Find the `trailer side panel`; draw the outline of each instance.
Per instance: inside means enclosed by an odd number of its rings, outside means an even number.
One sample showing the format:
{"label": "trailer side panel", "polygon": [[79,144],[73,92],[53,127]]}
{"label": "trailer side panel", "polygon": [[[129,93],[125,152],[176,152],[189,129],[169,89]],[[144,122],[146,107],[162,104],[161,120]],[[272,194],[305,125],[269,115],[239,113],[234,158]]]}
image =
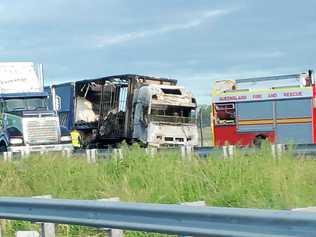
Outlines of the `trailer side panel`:
{"label": "trailer side panel", "polygon": [[74,123],[74,85],[70,83],[69,84],[65,84],[54,86],[55,91],[56,95],[56,107],[58,114],[61,126],[69,130],[73,129]]}

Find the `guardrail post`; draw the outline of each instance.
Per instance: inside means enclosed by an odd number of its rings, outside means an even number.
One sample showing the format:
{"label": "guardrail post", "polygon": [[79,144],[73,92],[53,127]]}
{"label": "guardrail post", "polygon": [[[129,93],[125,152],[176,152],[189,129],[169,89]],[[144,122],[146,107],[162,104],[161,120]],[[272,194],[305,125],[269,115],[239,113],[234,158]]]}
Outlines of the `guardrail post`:
{"label": "guardrail post", "polygon": [[88,163],[91,163],[91,159],[90,156],[91,158],[90,150],[88,149],[84,150],[86,151],[86,158]]}
{"label": "guardrail post", "polygon": [[43,149],[41,149],[40,152],[41,155],[45,154],[45,150]]}
{"label": "guardrail post", "polygon": [[28,146],[25,151],[25,156],[29,156],[30,154],[30,150]]}
{"label": "guardrail post", "polygon": [[235,149],[235,146],[231,145],[229,145],[228,148],[228,155],[231,159],[234,155]]}
{"label": "guardrail post", "polygon": [[152,157],[153,158],[157,152],[157,148],[156,148],[150,147],[152,148],[145,148],[146,153],[150,155],[150,157]]}
{"label": "guardrail post", "polygon": [[[123,237],[123,230],[117,229],[112,229],[104,228],[103,230],[107,231],[106,232],[106,236],[111,237]],[[118,197],[114,197],[112,198],[102,199],[98,199],[98,201],[107,202],[119,202],[120,200],[120,198]]]}
{"label": "guardrail post", "polygon": [[271,149],[272,157],[275,158],[277,157],[276,146],[275,144],[271,144]]}
{"label": "guardrail post", "polygon": [[183,159],[187,159],[188,157],[189,161],[192,157],[193,147],[191,146],[184,145],[186,146],[181,146],[181,158]]}
{"label": "guardrail post", "polygon": [[0,237],[3,237],[3,233],[4,235],[3,230],[3,225],[6,225],[4,224],[5,220],[0,220]]}
{"label": "guardrail post", "polygon": [[284,145],[282,144],[272,144],[271,147],[272,157],[275,158],[280,158],[282,154],[282,153],[284,150]]}
{"label": "guardrail post", "polygon": [[40,237],[40,234],[36,231],[18,231],[15,233],[15,237]]}
{"label": "guardrail post", "polygon": [[157,155],[158,149],[156,147],[155,148],[151,148],[151,156],[154,157],[155,157],[156,153]]}
{"label": "guardrail post", "polygon": [[185,146],[181,146],[181,158],[184,159],[186,158],[186,150]]}
{"label": "guardrail post", "polygon": [[119,159],[123,159],[123,154],[122,149],[118,149],[118,151]]}
{"label": "guardrail post", "polygon": [[276,146],[277,150],[277,154],[280,158],[282,154],[284,149],[284,145],[282,144],[277,144],[277,148]]}
{"label": "guardrail post", "polygon": [[[53,223],[39,223],[41,228],[41,235],[39,236],[44,237],[55,237],[55,224]],[[52,195],[45,195],[41,196],[33,196],[32,198],[50,199],[52,198]]]}
{"label": "guardrail post", "polygon": [[55,224],[53,223],[43,223],[39,224],[41,225],[41,237],[55,237]]}
{"label": "guardrail post", "polygon": [[110,230],[107,236],[112,237],[122,237],[123,235],[123,230],[117,229],[110,229]]}
{"label": "guardrail post", "polygon": [[186,146],[186,150],[188,159],[191,160],[192,156],[193,148],[192,146]]}
{"label": "guardrail post", "polygon": [[117,159],[123,159],[123,156],[122,149],[113,149],[114,158]]}
{"label": "guardrail post", "polygon": [[[206,205],[205,201],[196,201],[194,202],[185,202],[180,204],[186,206],[199,207],[206,207]],[[179,237],[192,237],[190,236],[185,236],[179,235]]]}
{"label": "guardrail post", "polygon": [[118,155],[117,152],[118,154],[117,149],[113,149],[112,152],[112,153],[114,157],[114,159],[118,160],[116,159],[118,159]]}
{"label": "guardrail post", "polygon": [[28,147],[27,146],[25,150],[21,150],[21,157],[24,158],[30,155],[30,151]]}
{"label": "guardrail post", "polygon": [[91,158],[93,163],[96,163],[96,151],[98,150],[94,149],[91,149]]}
{"label": "guardrail post", "polygon": [[12,161],[12,152],[3,152],[3,155],[4,161],[8,161],[8,162]]}
{"label": "guardrail post", "polygon": [[224,146],[222,147],[223,151],[223,155],[224,159],[228,158],[229,154],[228,156],[228,150],[227,146]]}
{"label": "guardrail post", "polygon": [[72,153],[72,149],[71,148],[67,148],[66,150],[66,154],[67,158],[70,158]]}
{"label": "guardrail post", "polygon": [[62,155],[68,158],[72,157],[71,156],[72,150],[71,148],[66,148],[62,150]]}
{"label": "guardrail post", "polygon": [[86,151],[86,155],[88,163],[96,163],[96,149],[87,149]]}

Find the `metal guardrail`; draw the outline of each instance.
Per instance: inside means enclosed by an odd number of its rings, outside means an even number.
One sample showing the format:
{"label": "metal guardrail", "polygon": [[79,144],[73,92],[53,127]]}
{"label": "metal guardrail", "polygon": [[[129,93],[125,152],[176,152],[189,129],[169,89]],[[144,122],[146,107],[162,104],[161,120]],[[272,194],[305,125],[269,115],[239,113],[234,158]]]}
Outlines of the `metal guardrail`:
{"label": "metal guardrail", "polygon": [[[145,148],[144,150],[148,155],[153,156],[160,151],[164,151],[168,150],[173,151],[179,151],[182,158],[189,158],[193,155],[200,157],[208,157],[214,155],[225,158],[232,157],[234,156],[236,150],[236,146],[210,147],[201,147],[183,146],[173,148]],[[64,149],[66,150],[61,151],[64,157],[70,157],[76,155],[86,156],[88,163],[95,163],[98,158],[106,158],[115,157],[123,160],[123,154],[122,149],[91,149],[79,150],[73,151],[69,149]],[[311,157],[316,155],[316,144],[298,144],[294,145],[278,144],[272,144],[271,147],[271,152],[274,157],[278,156],[283,152],[290,149],[293,154],[299,156],[306,156]],[[11,161],[14,157],[14,159],[30,155],[31,152],[23,153],[3,152],[3,159],[6,161]],[[239,152],[247,154],[248,153],[250,154],[255,152],[261,148],[251,147],[239,149]],[[47,153],[43,151],[41,154]]]}
{"label": "metal guardrail", "polygon": [[[274,146],[275,152],[281,152],[286,151],[290,149],[293,154],[298,155],[305,155],[312,156],[316,155],[316,144],[297,144],[293,145],[281,144],[275,144],[277,145],[271,145],[271,149]],[[226,153],[225,152],[225,148],[229,150],[229,148],[235,149],[235,146],[214,147],[195,147],[194,149],[194,153],[200,156],[205,157],[206,157],[215,153],[222,152]],[[241,148],[241,152],[242,151],[246,152],[251,151],[253,152],[261,148],[250,147],[248,148]],[[226,152],[229,153],[229,151]],[[273,148],[272,151],[273,153]]]}
{"label": "metal guardrail", "polygon": [[100,228],[115,228],[120,229],[183,235],[225,237],[275,237],[280,236],[284,237],[299,236],[305,237],[315,236],[316,230],[316,213],[251,209],[229,208],[199,207],[195,207],[176,205],[150,204],[115,202],[84,201],[74,200],[50,199],[14,198],[0,198],[0,218],[5,219],[26,220],[30,221],[59,223],[80,225]]}

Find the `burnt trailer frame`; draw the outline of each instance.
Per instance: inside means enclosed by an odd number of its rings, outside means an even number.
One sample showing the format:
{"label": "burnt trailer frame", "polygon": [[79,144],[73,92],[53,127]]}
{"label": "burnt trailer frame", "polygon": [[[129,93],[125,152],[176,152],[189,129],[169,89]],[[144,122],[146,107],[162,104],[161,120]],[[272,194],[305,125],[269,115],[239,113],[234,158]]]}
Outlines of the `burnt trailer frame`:
{"label": "burnt trailer frame", "polygon": [[[53,85],[50,89],[46,88],[50,95],[50,103],[53,109],[57,110],[60,117],[61,125],[64,128],[70,130],[75,128],[80,131],[88,131],[94,129],[100,129],[100,121],[105,117],[104,105],[101,104],[105,98],[101,98],[100,109],[100,116],[98,124],[86,123],[76,123],[76,112],[77,108],[76,99],[80,89],[88,85],[96,84],[100,85],[104,89],[106,84],[112,85],[115,89],[115,98],[111,105],[116,112],[120,112],[120,107],[124,109],[124,118],[123,131],[115,134],[116,133],[106,136],[98,136],[96,142],[100,144],[111,144],[123,141],[131,142],[133,133],[133,116],[134,110],[133,105],[134,93],[136,89],[144,85],[154,84],[161,85],[177,85],[177,80],[165,78],[159,78],[134,74],[123,74],[121,75],[116,75],[91,79],[86,79],[78,81]],[[120,101],[122,94],[123,92],[125,95],[124,101]],[[100,96],[104,96],[103,91]],[[56,102],[54,98],[58,98]],[[66,92],[62,92],[63,89]]]}

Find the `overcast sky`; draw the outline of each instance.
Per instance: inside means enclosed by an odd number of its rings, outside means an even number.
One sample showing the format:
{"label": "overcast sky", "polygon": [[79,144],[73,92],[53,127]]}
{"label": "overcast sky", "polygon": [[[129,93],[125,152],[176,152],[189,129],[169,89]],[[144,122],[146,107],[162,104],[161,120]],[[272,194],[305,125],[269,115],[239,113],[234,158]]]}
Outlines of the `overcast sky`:
{"label": "overcast sky", "polygon": [[132,0],[0,0],[0,61],[32,61],[44,64],[46,83],[60,82],[118,74],[133,73],[173,78],[178,80],[180,84],[190,88],[200,103],[208,103],[210,99],[210,89],[214,80],[300,72],[310,68],[315,68],[316,48],[316,0],[291,1],[281,0],[277,1],[273,0],[236,0],[232,1],[200,0],[162,0],[158,1]]}

